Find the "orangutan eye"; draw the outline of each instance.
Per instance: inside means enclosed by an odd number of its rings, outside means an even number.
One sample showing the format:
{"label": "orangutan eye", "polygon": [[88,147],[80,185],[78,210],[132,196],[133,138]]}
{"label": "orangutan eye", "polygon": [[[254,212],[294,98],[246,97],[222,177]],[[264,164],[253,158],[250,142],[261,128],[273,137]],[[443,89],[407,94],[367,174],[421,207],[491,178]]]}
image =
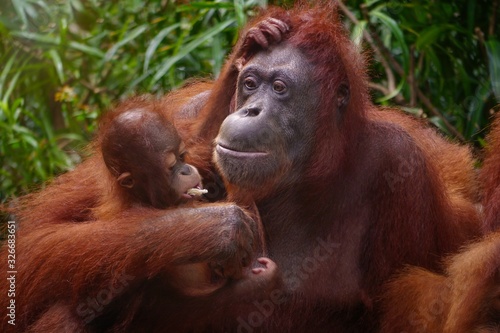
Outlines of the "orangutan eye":
{"label": "orangutan eye", "polygon": [[273,89],[276,93],[281,94],[283,94],[285,91],[286,93],[287,88],[284,82],[279,80],[277,80],[273,82]]}
{"label": "orangutan eye", "polygon": [[247,89],[252,90],[256,89],[257,87],[257,83],[255,79],[251,77],[246,77],[244,81],[244,85]]}
{"label": "orangutan eye", "polygon": [[176,164],[177,160],[177,159],[174,153],[167,153],[165,160],[165,164],[167,168],[171,170]]}

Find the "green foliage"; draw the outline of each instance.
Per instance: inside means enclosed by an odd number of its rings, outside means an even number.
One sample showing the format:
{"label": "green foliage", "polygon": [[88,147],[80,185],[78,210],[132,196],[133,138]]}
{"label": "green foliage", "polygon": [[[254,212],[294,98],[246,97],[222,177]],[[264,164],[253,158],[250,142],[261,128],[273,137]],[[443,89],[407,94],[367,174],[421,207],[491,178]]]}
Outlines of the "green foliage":
{"label": "green foliage", "polygon": [[[34,184],[39,184],[56,174],[71,168],[80,161],[83,149],[95,130],[96,120],[112,103],[138,92],[161,94],[180,85],[190,77],[216,77],[229,51],[236,40],[238,30],[252,14],[255,7],[267,5],[266,0],[173,1],[169,0],[5,0],[0,8],[0,122],[0,202],[13,195],[18,195]],[[355,42],[362,45],[375,60],[370,67],[375,102],[385,105],[400,104],[406,111],[429,116],[430,120],[447,133],[475,143],[481,142],[490,113],[500,98],[500,66],[499,13],[499,0],[456,0],[449,2],[430,0],[408,1],[348,0],[348,10],[357,20],[345,19]],[[290,6],[294,1],[269,1],[273,4]],[[373,37],[372,45],[366,43],[366,31]]]}
{"label": "green foliage", "polygon": [[[358,24],[380,38],[382,46],[389,50],[395,62],[402,66],[404,74],[398,73],[392,61],[388,60],[390,69],[398,81],[395,89],[389,89],[389,98],[384,98],[384,92],[375,94],[382,104],[397,103],[408,106],[415,111],[421,109],[430,116],[430,120],[445,132],[453,136],[458,136],[467,141],[478,142],[484,134],[483,128],[487,125],[492,111],[499,101],[500,63],[499,35],[500,6],[499,1],[475,0],[436,1],[430,0],[411,1],[407,0],[393,1],[364,0],[348,2],[356,16],[361,19]],[[372,70],[375,82],[387,89],[387,77],[379,76],[387,70],[379,63],[375,63]],[[430,107],[422,103],[422,98],[414,97],[418,88],[438,111],[438,114],[428,113]],[[444,121],[448,122],[452,126],[445,126]]]}
{"label": "green foliage", "polygon": [[243,25],[252,8],[267,3],[260,1],[206,2],[202,1],[188,2],[180,5],[170,1],[150,1],[128,0],[115,1],[93,0],[12,0],[5,2],[0,10],[0,63],[5,65],[0,67],[0,155],[2,167],[0,177],[0,201],[73,166],[81,160],[80,153],[94,131],[97,117],[115,101],[138,92],[161,94],[180,85],[186,79],[193,76],[217,76],[228,51],[236,40],[238,28]]}

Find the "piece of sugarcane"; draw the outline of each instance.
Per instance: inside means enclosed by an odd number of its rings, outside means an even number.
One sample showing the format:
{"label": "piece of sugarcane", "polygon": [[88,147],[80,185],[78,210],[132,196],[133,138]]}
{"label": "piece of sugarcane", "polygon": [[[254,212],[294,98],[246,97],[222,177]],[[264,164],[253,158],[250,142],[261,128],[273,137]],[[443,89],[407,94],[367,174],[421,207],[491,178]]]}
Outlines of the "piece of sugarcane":
{"label": "piece of sugarcane", "polygon": [[192,188],[187,191],[187,194],[194,196],[200,196],[209,192],[208,191],[207,189],[193,188]]}

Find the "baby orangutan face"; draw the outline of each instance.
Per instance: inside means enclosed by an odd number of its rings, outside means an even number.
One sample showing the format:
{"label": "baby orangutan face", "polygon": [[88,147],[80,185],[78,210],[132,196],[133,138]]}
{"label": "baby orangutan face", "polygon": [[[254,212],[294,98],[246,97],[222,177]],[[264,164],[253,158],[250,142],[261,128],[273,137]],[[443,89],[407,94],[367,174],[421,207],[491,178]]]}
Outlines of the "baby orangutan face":
{"label": "baby orangutan face", "polygon": [[139,108],[125,111],[117,115],[103,130],[103,137],[101,146],[104,160],[108,169],[116,179],[124,194],[129,197],[132,202],[139,203],[161,209],[169,207],[180,203],[195,196],[200,196],[207,191],[202,189],[201,177],[195,167],[184,162],[185,147],[173,125],[157,112],[144,108]]}
{"label": "baby orangutan face", "polygon": [[184,162],[185,150],[185,146],[182,142],[176,150],[166,153],[166,166],[170,172],[170,185],[177,193],[180,198],[190,199],[195,196],[200,196],[208,191],[202,188],[201,178],[197,169],[193,166]]}

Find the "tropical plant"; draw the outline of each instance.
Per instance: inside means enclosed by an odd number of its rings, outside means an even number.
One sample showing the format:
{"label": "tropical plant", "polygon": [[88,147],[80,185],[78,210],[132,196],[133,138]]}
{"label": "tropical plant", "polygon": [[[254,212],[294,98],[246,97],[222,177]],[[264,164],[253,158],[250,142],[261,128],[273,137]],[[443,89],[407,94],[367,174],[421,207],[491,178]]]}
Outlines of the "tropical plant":
{"label": "tropical plant", "polygon": [[[0,123],[0,201],[22,193],[34,184],[39,184],[56,174],[71,168],[81,160],[85,146],[95,130],[96,118],[113,103],[134,93],[162,94],[177,87],[190,77],[216,77],[226,56],[237,37],[237,31],[254,12],[256,7],[269,4],[265,0],[204,1],[134,0],[6,0],[0,9]],[[431,0],[408,1],[351,0],[338,4],[354,41],[373,58],[370,68],[374,102],[384,105],[399,104],[404,110],[425,117],[450,136],[481,146],[485,127],[500,98],[500,79],[499,0],[458,0],[447,2]],[[291,5],[294,1],[269,1],[270,4]]]}
{"label": "tropical plant", "polygon": [[180,85],[185,79],[195,76],[216,76],[228,51],[236,39],[238,29],[252,13],[252,8],[267,4],[261,1],[207,2],[199,1],[179,4],[169,1],[150,1],[128,0],[115,1],[95,0],[13,0],[6,2],[0,10],[0,77],[0,155],[2,168],[0,175],[0,201],[73,166],[80,161],[82,150],[95,130],[96,118],[114,102],[129,95],[140,92],[161,94]]}
{"label": "tropical plant", "polygon": [[408,112],[429,116],[429,120],[450,136],[479,145],[484,135],[483,130],[500,99],[500,27],[498,23],[500,11],[499,1],[473,0],[440,1],[428,0],[411,1],[407,0],[393,1],[367,0],[348,1],[352,9],[341,6],[348,19],[354,36],[363,36],[376,60],[372,68],[373,80],[372,84],[377,102],[384,104],[402,104]]}

